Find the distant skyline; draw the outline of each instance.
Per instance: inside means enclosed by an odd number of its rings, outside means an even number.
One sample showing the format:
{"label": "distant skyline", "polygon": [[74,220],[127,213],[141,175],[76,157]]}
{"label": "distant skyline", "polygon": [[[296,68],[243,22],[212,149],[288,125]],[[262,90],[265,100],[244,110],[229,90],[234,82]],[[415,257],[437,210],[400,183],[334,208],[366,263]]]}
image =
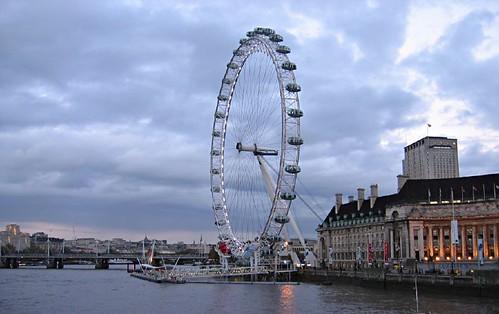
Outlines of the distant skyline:
{"label": "distant skyline", "polygon": [[[209,157],[211,125],[218,92],[225,67],[241,37],[256,26],[272,27],[292,50],[289,58],[297,64],[296,78],[302,89],[300,101],[305,114],[302,120],[303,145],[300,178],[307,188],[301,192],[324,217],[334,204],[334,194],[356,195],[356,188],[378,183],[381,196],[396,192],[396,176],[401,173],[404,146],[426,136],[429,123],[429,136],[446,136],[459,139],[460,175],[465,176],[499,172],[499,80],[495,79],[499,70],[499,3],[488,1],[360,1],[348,2],[190,1],[50,1],[37,2],[8,0],[2,2],[0,20],[0,227],[10,223],[20,224],[24,232],[44,231],[54,236],[73,238],[73,227],[78,237],[141,239],[145,237],[190,242],[201,238],[215,242],[216,230],[213,222],[209,184]],[[315,237],[314,227],[320,222],[304,208],[295,208],[295,214],[306,237]]]}

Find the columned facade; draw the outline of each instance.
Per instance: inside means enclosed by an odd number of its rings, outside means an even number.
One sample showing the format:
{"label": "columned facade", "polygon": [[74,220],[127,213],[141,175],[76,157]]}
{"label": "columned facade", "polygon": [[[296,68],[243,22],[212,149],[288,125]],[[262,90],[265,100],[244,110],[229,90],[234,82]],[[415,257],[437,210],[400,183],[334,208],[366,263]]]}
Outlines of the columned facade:
{"label": "columned facade", "polygon": [[[350,199],[348,204],[342,204],[341,199],[336,201],[336,205],[317,230],[320,241],[319,259],[322,265],[334,268],[368,267],[388,262],[397,263],[409,260],[441,262],[475,262],[482,257],[484,262],[499,260],[499,188],[499,174],[445,179],[408,180],[397,194],[377,197],[377,188],[369,200],[365,200],[362,189],[357,200]],[[457,243],[453,243],[451,223],[453,219],[457,220]]]}

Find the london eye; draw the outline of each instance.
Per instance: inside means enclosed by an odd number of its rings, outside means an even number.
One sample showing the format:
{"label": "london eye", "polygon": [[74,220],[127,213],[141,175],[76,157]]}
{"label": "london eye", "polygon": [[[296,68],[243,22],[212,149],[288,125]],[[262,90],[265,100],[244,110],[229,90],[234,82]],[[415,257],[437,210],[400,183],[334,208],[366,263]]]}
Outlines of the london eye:
{"label": "london eye", "polygon": [[295,79],[296,64],[289,60],[290,48],[283,44],[283,37],[270,28],[257,27],[240,40],[240,44],[227,64],[217,99],[211,138],[210,166],[212,205],[215,223],[219,236],[219,246],[222,253],[237,256],[245,256],[261,246],[269,246],[281,240],[280,234],[284,225],[290,221],[289,212],[292,201],[296,198],[295,189],[296,179],[300,169],[299,164],[300,146],[304,143],[300,133],[300,118],[304,115],[300,108],[298,95],[301,89]]}

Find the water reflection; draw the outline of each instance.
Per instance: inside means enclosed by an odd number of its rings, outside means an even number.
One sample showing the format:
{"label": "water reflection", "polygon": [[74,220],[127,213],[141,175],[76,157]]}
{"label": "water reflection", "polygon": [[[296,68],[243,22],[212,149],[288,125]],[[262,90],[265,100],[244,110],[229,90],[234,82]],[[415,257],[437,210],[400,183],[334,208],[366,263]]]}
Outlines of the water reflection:
{"label": "water reflection", "polygon": [[295,286],[291,285],[281,285],[283,286],[279,286],[280,296],[280,302],[279,313],[294,313],[295,311]]}
{"label": "water reflection", "polygon": [[[132,278],[123,271],[70,270],[70,266],[62,270],[28,269],[9,270],[0,268],[0,312],[5,313],[172,313],[204,313],[229,314],[281,313],[415,313],[414,289],[403,289],[364,288],[359,286],[336,283],[330,286],[324,286],[308,284],[292,285],[210,284],[187,284],[183,285],[165,284],[161,285]],[[499,313],[499,299],[458,296],[440,295],[421,287],[419,291],[420,311],[435,313]]]}

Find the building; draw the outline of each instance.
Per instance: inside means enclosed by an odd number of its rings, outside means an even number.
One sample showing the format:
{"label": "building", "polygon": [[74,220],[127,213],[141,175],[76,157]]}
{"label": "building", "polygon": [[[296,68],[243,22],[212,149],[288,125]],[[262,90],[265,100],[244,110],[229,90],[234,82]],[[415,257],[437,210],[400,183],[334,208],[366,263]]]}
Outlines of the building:
{"label": "building", "polygon": [[305,255],[305,250],[307,250],[310,252],[314,252],[314,254],[316,250],[317,240],[313,239],[304,239],[305,248],[301,243],[300,240],[296,238],[292,238],[287,241],[287,249],[290,250],[294,251],[299,257],[303,258]]}
{"label": "building", "polygon": [[49,237],[47,233],[41,232],[35,232],[30,236],[31,242],[31,247],[32,251],[46,252],[49,248],[50,252],[57,253],[62,252],[64,244],[64,239],[60,238],[53,237]]}
{"label": "building", "polygon": [[336,204],[320,226],[317,228],[319,242],[318,259],[318,263],[323,267],[342,269],[354,268],[356,266],[364,266],[382,261],[384,252],[383,249],[385,234],[384,228],[386,197],[378,197],[378,185],[371,185],[371,194],[369,199],[365,199],[365,191],[362,187],[357,190],[358,196],[356,201],[350,196],[347,204],[342,203],[342,194],[336,194]]}
{"label": "building", "polygon": [[[335,268],[352,268],[356,265],[364,267],[380,261],[387,262],[397,262],[409,260],[428,261],[476,261],[482,259],[499,261],[499,240],[498,236],[499,222],[499,173],[478,176],[438,179],[407,180],[398,193],[377,197],[377,186],[372,186],[369,200],[364,199],[363,190],[359,188],[358,199],[345,204],[341,203],[341,195],[337,195],[337,203],[317,230],[319,239],[319,262],[324,266]],[[458,234],[451,234],[451,221],[457,219]],[[452,238],[458,240],[456,244],[451,243]]]}
{"label": "building", "polygon": [[458,148],[457,143],[457,139],[452,139],[445,137],[431,137],[427,136],[409,145],[404,148],[404,159],[402,162],[403,174],[399,176],[399,190],[406,179],[428,179],[451,178],[459,177]]}
{"label": "building", "polygon": [[5,231],[0,231],[0,246],[4,246],[8,244],[12,245],[17,251],[22,251],[30,247],[31,243],[30,242],[30,237],[28,233],[21,232],[20,226],[16,224],[7,224]]}

